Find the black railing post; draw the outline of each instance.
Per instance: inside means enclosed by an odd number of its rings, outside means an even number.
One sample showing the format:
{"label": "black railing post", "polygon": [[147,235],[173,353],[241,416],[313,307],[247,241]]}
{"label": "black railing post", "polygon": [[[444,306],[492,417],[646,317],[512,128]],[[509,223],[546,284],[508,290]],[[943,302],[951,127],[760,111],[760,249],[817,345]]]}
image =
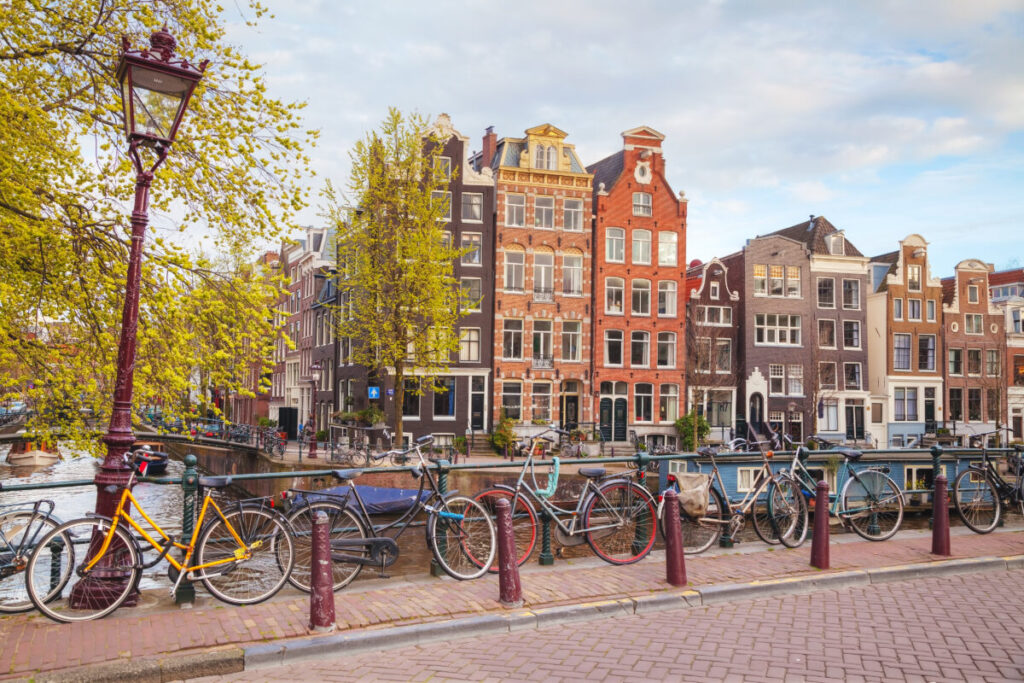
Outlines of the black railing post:
{"label": "black railing post", "polygon": [[[448,469],[450,465],[449,461],[443,459],[437,461],[436,465],[438,473],[437,479],[438,485],[438,489],[442,496],[446,496],[448,492]],[[447,574],[432,555],[430,566],[430,572],[433,577],[441,577]],[[442,555],[446,554],[445,539],[442,538],[438,540],[438,550]]]}
{"label": "black railing post", "polygon": [[[195,515],[195,503],[198,486],[197,457],[192,454],[187,454],[184,459],[185,468],[182,478],[183,502],[182,535],[181,542],[188,545],[193,535]],[[195,591],[194,584],[184,578],[179,585],[175,594],[175,602],[182,607],[191,607],[195,601]],[[181,555],[184,561],[184,550]]]}
{"label": "black railing post", "polygon": [[542,546],[539,558],[539,564],[543,566],[549,566],[554,564],[554,557],[551,546],[551,517],[545,510],[541,510],[540,514],[542,525]]}

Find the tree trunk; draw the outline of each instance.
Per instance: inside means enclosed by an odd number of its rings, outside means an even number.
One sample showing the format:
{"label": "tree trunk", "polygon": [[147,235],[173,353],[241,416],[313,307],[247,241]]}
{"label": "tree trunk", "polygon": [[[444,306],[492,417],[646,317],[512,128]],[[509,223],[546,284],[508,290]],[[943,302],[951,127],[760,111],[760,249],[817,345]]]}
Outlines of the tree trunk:
{"label": "tree trunk", "polygon": [[394,377],[395,387],[394,416],[394,437],[396,447],[400,447],[403,442],[403,422],[404,390],[404,366],[400,364],[396,364]]}

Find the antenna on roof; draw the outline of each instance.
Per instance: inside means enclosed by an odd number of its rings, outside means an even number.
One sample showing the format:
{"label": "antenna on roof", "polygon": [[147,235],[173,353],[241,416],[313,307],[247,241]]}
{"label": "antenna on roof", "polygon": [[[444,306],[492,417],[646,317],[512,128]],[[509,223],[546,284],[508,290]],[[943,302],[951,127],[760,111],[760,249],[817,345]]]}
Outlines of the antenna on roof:
{"label": "antenna on roof", "polygon": [[808,231],[810,231],[814,229],[815,215],[810,213],[809,218],[809,224]]}

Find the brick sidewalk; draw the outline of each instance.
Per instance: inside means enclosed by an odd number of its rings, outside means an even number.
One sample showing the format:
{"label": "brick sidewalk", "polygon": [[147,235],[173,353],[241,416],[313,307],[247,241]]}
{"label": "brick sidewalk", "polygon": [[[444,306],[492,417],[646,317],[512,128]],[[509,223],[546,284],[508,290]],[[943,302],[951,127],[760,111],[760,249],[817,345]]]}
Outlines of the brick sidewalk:
{"label": "brick sidewalk", "polygon": [[[274,599],[256,606],[232,607],[205,598],[198,607],[186,611],[161,607],[124,609],[101,621],[61,625],[34,613],[0,618],[0,676],[15,676],[117,660],[307,636],[309,597],[286,589]],[[398,580],[348,587],[335,595],[338,628],[342,631],[410,624],[501,612],[496,576],[469,582],[430,579]],[[666,591],[664,553],[656,553],[636,565],[616,567],[589,561],[560,562],[555,568],[525,567],[522,576],[526,608],[538,608],[598,600],[643,596]],[[691,585],[697,586],[821,573],[809,566],[810,543],[800,548],[688,557],[687,570]],[[830,550],[833,571],[932,562],[930,535],[909,536],[880,543],[862,541],[834,543]],[[952,542],[953,558],[1024,555],[1024,530],[985,535],[955,535]]]}

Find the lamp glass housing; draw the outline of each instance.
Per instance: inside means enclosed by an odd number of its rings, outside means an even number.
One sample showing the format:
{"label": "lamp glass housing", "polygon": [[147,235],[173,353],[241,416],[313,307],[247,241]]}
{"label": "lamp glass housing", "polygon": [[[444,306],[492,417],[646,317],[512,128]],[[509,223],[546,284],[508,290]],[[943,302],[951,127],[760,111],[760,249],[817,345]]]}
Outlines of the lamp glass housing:
{"label": "lamp glass housing", "polygon": [[144,143],[170,145],[173,141],[179,124],[200,74],[170,65],[151,65],[132,55],[125,55],[119,69],[121,83],[126,135],[129,141],[138,140]]}

